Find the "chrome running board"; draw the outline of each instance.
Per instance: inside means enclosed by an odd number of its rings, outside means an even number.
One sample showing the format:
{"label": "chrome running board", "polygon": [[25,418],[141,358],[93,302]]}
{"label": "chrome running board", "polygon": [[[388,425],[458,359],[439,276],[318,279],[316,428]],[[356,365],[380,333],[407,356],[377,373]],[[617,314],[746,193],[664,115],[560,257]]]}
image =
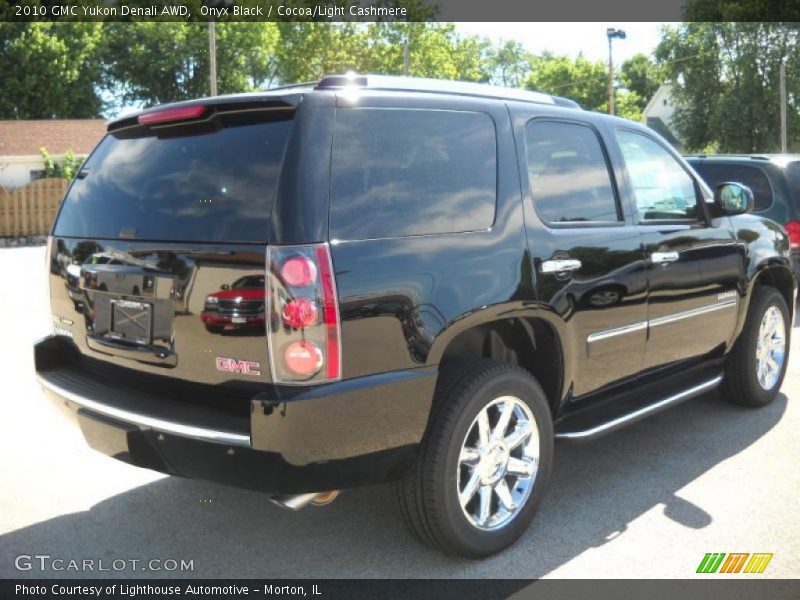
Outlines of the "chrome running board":
{"label": "chrome running board", "polygon": [[589,440],[647,417],[671,406],[716,388],[723,379],[722,374],[700,384],[651,404],[642,407],[638,409],[586,430],[559,432],[555,434],[555,439]]}

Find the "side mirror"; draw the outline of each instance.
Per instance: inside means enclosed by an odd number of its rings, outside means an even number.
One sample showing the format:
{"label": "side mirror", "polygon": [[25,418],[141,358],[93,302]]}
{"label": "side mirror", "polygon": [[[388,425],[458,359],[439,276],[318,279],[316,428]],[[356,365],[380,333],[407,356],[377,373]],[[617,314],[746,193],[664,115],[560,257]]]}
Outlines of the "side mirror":
{"label": "side mirror", "polygon": [[225,291],[230,289],[230,286],[227,284],[222,284],[220,287],[221,290]]}
{"label": "side mirror", "polygon": [[725,182],[717,185],[714,191],[714,203],[718,212],[722,215],[731,216],[751,212],[754,207],[754,199],[753,194],[749,187],[739,183],[733,182]]}

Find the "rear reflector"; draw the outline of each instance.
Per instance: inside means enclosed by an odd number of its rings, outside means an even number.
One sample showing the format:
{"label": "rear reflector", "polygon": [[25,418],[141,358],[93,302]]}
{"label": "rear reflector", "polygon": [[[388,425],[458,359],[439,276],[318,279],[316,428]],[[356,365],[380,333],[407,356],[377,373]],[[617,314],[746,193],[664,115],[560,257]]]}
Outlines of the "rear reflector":
{"label": "rear reflector", "polygon": [[197,118],[203,115],[206,111],[206,107],[202,105],[189,106],[167,109],[143,114],[138,117],[139,124],[144,125],[152,125],[169,123]]}

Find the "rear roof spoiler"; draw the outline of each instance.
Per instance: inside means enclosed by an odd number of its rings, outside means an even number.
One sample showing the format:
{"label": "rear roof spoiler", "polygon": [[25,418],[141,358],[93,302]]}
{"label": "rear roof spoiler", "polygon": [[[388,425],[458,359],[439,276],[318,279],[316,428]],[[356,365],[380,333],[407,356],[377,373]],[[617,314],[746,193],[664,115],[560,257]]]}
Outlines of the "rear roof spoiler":
{"label": "rear roof spoiler", "polygon": [[302,100],[303,94],[312,90],[311,86],[294,86],[285,88],[260,92],[219,96],[161,105],[132,113],[107,121],[107,132],[116,131],[130,127],[135,127],[140,125],[139,118],[159,112],[186,109],[193,107],[222,108],[233,111],[273,107],[291,109],[297,107]]}

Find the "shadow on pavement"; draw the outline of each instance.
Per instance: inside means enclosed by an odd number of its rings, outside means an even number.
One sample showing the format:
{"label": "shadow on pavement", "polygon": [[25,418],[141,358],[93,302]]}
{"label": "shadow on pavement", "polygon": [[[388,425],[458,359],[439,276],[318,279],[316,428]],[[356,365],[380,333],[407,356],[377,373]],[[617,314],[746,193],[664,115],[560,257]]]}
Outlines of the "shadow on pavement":
{"label": "shadow on pavement", "polygon": [[[772,405],[756,411],[728,405],[711,393],[594,442],[582,444],[557,443],[553,478],[538,518],[523,539],[503,554],[481,562],[448,558],[418,544],[405,529],[395,505],[391,484],[346,491],[329,507],[310,507],[295,514],[271,505],[263,495],[198,481],[168,477],[111,497],[84,512],[64,515],[0,536],[0,576],[79,577],[79,572],[15,572],[12,558],[18,554],[48,554],[54,557],[103,559],[108,565],[116,558],[193,559],[194,571],[181,576],[203,577],[541,577],[589,548],[599,547],[625,532],[629,523],[652,508],[662,505],[664,515],[685,527],[700,529],[714,521],[714,506],[695,506],[675,493],[707,471],[757,441],[781,419],[788,399],[782,393]],[[116,576],[170,576],[182,574],[127,571]]]}

